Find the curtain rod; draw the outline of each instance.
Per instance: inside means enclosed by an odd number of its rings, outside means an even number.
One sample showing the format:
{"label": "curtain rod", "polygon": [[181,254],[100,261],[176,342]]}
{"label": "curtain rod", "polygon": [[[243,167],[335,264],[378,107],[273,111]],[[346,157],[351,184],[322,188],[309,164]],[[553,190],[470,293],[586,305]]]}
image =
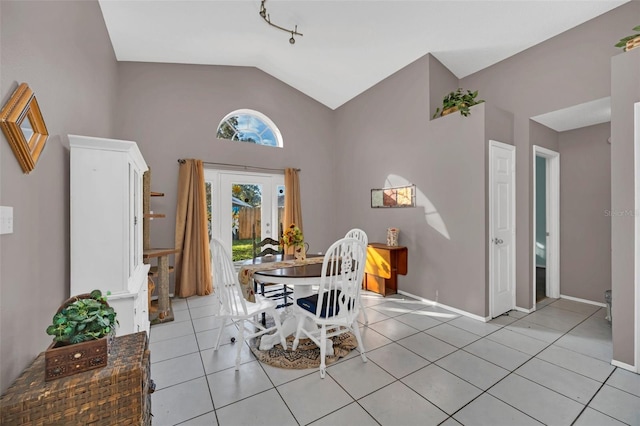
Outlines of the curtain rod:
{"label": "curtain rod", "polygon": [[[256,170],[275,171],[284,171],[284,169],[270,168],[255,166],[238,165],[238,164],[225,163],[207,162],[203,161],[203,164],[207,165],[222,166],[235,167],[240,168],[245,170],[252,169]],[[183,159],[177,159],[178,163],[183,163],[186,161]],[[296,171],[301,171],[301,169],[297,168]]]}

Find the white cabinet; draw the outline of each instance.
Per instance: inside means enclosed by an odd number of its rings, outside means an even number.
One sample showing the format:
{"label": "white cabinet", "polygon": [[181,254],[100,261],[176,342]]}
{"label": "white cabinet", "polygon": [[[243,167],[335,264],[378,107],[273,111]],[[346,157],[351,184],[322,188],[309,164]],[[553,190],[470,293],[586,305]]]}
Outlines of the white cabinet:
{"label": "white cabinet", "polygon": [[108,302],[115,309],[120,326],[117,330],[118,335],[149,330],[147,277],[149,266],[143,263],[142,224],[142,175],[148,168],[135,142],[73,135],[69,135],[70,145],[70,231],[71,275],[70,292],[71,296],[99,289],[105,294],[109,291]]}

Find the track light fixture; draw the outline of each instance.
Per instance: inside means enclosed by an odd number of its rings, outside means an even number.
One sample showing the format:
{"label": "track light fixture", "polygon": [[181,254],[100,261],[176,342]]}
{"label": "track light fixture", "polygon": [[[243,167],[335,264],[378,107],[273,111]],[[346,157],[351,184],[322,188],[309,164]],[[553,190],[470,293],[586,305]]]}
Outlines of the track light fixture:
{"label": "track light fixture", "polygon": [[293,30],[282,27],[271,22],[270,16],[267,12],[265,5],[266,0],[262,0],[261,3],[259,14],[263,19],[266,22],[271,26],[291,34],[289,41],[289,43],[293,45],[296,41],[294,36],[303,36],[303,34],[297,31],[297,26],[296,24]]}

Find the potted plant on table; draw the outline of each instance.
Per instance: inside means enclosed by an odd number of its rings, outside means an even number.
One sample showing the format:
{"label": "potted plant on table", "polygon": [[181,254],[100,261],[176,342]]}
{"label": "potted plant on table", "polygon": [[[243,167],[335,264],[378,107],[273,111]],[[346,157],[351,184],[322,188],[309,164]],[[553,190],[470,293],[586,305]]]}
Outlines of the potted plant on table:
{"label": "potted plant on table", "polygon": [[80,343],[90,340],[94,340],[109,336],[115,331],[116,319],[116,313],[113,308],[109,306],[100,290],[95,290],[87,295],[75,296],[65,303],[53,317],[53,322],[47,329],[47,334],[54,336],[54,342],[59,342],[61,346]]}
{"label": "potted plant on table", "polygon": [[280,240],[280,245],[286,250],[287,247],[294,247],[294,255],[296,260],[305,260],[306,254],[304,248],[304,237],[299,227],[292,223],[284,232]]}
{"label": "potted plant on table", "polygon": [[470,115],[470,107],[477,104],[484,102],[484,100],[476,99],[478,95],[478,91],[473,92],[469,90],[465,92],[462,88],[458,88],[456,91],[452,91],[443,98],[442,111],[439,106],[432,118],[435,118],[449,114],[456,111],[460,111],[461,115],[466,116]]}
{"label": "potted plant on table", "polygon": [[638,25],[631,30],[638,32],[636,34],[630,35],[621,39],[618,43],[615,44],[615,47],[623,48],[624,51],[627,51],[639,46],[640,46],[640,25]]}
{"label": "potted plant on table", "polygon": [[54,316],[51,324],[46,329],[47,334],[54,336],[54,340],[45,353],[45,359],[46,371],[45,380],[51,380],[91,369],[106,366],[108,351],[115,334],[115,328],[118,324],[115,310],[108,304],[105,296],[99,290],[95,290],[90,293],[75,296],[65,301]]}

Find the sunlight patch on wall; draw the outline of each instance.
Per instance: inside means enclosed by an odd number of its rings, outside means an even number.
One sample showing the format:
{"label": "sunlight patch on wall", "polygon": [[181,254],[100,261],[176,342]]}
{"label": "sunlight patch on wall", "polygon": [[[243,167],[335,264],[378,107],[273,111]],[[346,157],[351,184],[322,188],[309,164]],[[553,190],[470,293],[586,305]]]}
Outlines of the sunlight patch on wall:
{"label": "sunlight patch on wall", "polygon": [[[450,240],[450,236],[446,226],[441,216],[433,204],[426,195],[422,192],[420,188],[416,186],[416,207],[422,207],[424,211],[426,223],[447,239]],[[411,185],[412,183],[403,177],[398,175],[391,174],[386,177],[385,182],[383,187],[395,187]]]}

